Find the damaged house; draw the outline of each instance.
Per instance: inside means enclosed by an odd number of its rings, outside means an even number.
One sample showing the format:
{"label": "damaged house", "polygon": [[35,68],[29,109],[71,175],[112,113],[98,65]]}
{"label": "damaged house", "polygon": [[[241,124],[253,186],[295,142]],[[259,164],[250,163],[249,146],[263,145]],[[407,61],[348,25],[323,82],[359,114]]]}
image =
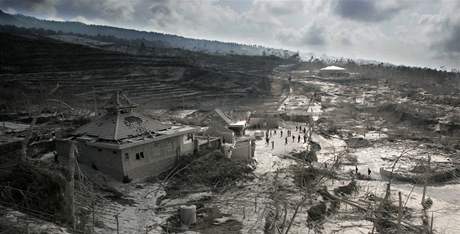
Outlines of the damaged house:
{"label": "damaged house", "polygon": [[215,109],[209,116],[211,120],[208,129],[203,133],[207,135],[221,137],[223,142],[223,148],[224,154],[228,157],[236,160],[240,160],[247,161],[252,159],[254,155],[255,147],[255,141],[252,137],[245,135],[245,131],[247,126],[247,120],[244,119],[240,120],[233,120],[230,116],[226,115],[223,111],[219,109]]}
{"label": "damaged house", "polygon": [[[177,126],[167,125],[140,113],[136,111],[136,105],[129,101],[127,97],[117,92],[111,99],[105,108],[107,112],[104,116],[78,128],[70,139],[75,140],[78,151],[78,161],[103,172],[117,179],[127,181],[138,178],[144,178],[157,175],[172,167],[183,155],[191,154],[195,151],[194,135],[200,129],[188,126]],[[58,156],[67,156],[69,149],[69,139],[58,141],[57,146]]]}

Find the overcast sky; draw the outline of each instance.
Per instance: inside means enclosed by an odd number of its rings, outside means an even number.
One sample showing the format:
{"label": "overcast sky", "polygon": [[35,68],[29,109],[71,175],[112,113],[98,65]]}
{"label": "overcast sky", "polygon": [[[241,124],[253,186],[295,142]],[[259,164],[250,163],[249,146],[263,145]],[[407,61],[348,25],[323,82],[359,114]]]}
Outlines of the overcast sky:
{"label": "overcast sky", "polygon": [[398,64],[425,66],[439,68],[444,65],[448,68],[455,67],[460,68],[460,0],[304,0],[128,0],[0,0],[0,8],[11,13],[21,13],[49,19],[81,21],[87,23],[100,24],[177,34],[189,37],[256,44],[322,54],[355,58],[371,59]]}

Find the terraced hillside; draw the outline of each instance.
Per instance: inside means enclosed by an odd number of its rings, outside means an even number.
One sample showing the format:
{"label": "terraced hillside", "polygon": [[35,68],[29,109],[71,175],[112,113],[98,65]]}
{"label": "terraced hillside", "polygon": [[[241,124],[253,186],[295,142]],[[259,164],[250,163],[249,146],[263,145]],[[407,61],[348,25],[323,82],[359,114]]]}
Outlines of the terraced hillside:
{"label": "terraced hillside", "polygon": [[[91,105],[104,101],[115,90],[122,90],[136,102],[146,106],[159,108],[168,107],[172,108],[177,107],[212,108],[216,105],[241,103],[249,97],[256,100],[261,99],[276,99],[283,93],[280,88],[273,89],[271,76],[274,70],[278,65],[289,62],[275,57],[247,56],[216,56],[184,51],[183,56],[178,56],[176,51],[173,56],[157,55],[150,53],[146,55],[137,55],[120,53],[76,44],[72,44],[32,34],[26,35],[16,35],[5,33],[0,33],[0,42],[3,46],[0,52],[0,82],[2,90],[11,92],[16,89],[23,93],[19,98],[27,98],[31,99],[40,93],[42,94],[56,88],[55,97],[75,105]],[[4,108],[8,108],[9,100],[8,92],[3,92],[2,99]]]}

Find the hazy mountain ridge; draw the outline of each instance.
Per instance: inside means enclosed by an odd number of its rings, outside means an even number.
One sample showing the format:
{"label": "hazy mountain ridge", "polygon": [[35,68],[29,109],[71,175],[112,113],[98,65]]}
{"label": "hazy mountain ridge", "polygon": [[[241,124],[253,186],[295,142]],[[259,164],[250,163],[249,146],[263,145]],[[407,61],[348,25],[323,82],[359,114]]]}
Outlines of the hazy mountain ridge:
{"label": "hazy mountain ridge", "polygon": [[138,30],[120,28],[108,26],[94,25],[89,25],[79,22],[71,22],[67,21],[63,22],[38,19],[30,16],[8,14],[0,10],[0,25],[12,25],[17,27],[32,28],[37,28],[55,31],[64,34],[69,33],[78,34],[82,34],[90,36],[113,36],[121,39],[130,40],[142,40],[159,43],[167,47],[184,49],[214,54],[227,54],[250,55],[272,55],[280,57],[288,57],[294,55],[294,52],[287,50],[270,48],[253,45],[247,45],[235,43],[206,40],[200,39],[195,39],[174,35],[155,32],[137,31]]}

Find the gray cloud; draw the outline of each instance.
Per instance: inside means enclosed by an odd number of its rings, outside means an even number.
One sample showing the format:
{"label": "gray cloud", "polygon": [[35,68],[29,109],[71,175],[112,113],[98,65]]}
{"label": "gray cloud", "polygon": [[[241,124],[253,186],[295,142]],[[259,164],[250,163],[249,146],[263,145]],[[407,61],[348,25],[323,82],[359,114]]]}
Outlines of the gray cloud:
{"label": "gray cloud", "polygon": [[306,31],[301,39],[301,43],[307,45],[318,46],[322,46],[326,44],[325,33],[323,28],[319,27],[316,25],[311,25],[313,26],[309,27],[307,31]]}
{"label": "gray cloud", "polygon": [[287,15],[294,14],[300,11],[302,11],[304,4],[302,1],[298,0],[286,0],[282,1],[266,1],[256,2],[256,6],[259,7],[263,7],[267,9],[270,13],[276,16]]}
{"label": "gray cloud", "polygon": [[456,53],[460,54],[460,23],[453,27],[451,32],[445,40],[443,40],[443,43],[445,51],[450,52]]}
{"label": "gray cloud", "polygon": [[377,22],[385,20],[391,18],[404,8],[406,4],[387,5],[378,3],[382,1],[364,0],[338,0],[335,9],[335,13],[342,17],[358,21],[369,22]]}
{"label": "gray cloud", "polygon": [[128,28],[177,34],[184,36],[262,45],[299,50],[311,51],[320,54],[329,53],[333,55],[374,58],[399,63],[433,65],[440,63],[459,67],[460,57],[460,1],[451,0],[427,1],[398,0],[215,0],[0,0],[0,8],[8,12],[16,12],[39,17],[60,20],[78,20],[87,23],[102,24]]}
{"label": "gray cloud", "polygon": [[51,13],[55,11],[54,4],[55,6],[56,0],[0,0],[0,7],[3,8],[9,8],[13,9],[17,11],[30,12],[36,12]]}

